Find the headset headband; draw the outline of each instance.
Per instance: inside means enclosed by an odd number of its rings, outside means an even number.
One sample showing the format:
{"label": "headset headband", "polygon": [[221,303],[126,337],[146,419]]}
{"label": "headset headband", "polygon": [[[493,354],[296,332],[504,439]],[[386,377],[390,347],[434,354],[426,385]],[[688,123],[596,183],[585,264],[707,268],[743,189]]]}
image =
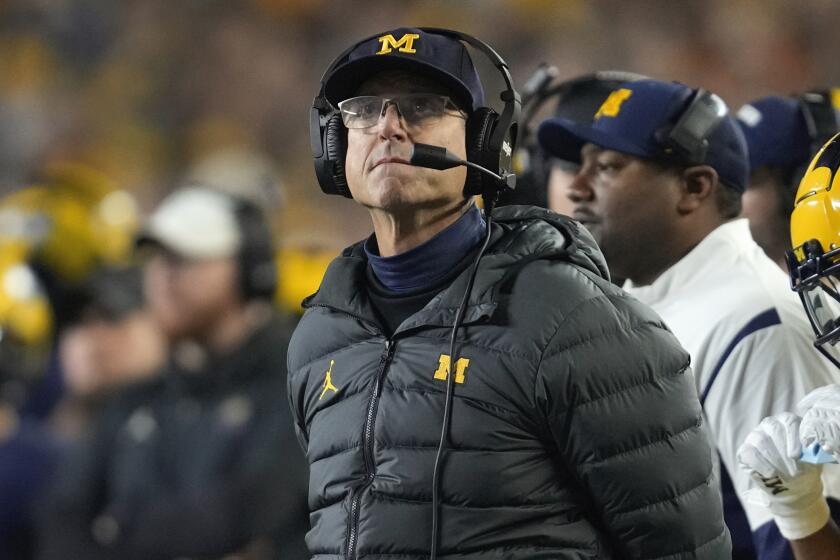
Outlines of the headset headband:
{"label": "headset headband", "polygon": [[439,28],[418,28],[423,31],[451,37],[464,42],[483,53],[490,60],[501,75],[505,83],[505,90],[500,93],[499,98],[505,105],[499,118],[499,122],[490,138],[490,148],[496,151],[500,150],[511,125],[518,122],[519,115],[521,108],[521,100],[519,94],[514,87],[512,78],[507,64],[495,50],[486,43],[470,35],[457,31]]}

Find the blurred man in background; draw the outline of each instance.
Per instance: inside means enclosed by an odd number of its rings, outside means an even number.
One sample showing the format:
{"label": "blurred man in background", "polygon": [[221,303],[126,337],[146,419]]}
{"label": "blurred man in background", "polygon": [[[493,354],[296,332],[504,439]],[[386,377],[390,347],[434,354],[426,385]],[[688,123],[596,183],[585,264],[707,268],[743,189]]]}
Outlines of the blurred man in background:
{"label": "blurred man in background", "polygon": [[[604,71],[583,76],[564,82],[558,86],[558,102],[554,113],[554,117],[567,118],[576,122],[591,123],[593,116],[612,91],[623,83],[642,79],[642,76],[625,72]],[[579,169],[579,164],[572,161],[551,158],[543,151],[543,157],[550,158],[547,165],[548,174],[546,179],[547,207],[555,212],[571,215],[574,210],[574,205],[568,196],[569,188]]]}
{"label": "blurred man in background", "polygon": [[556,212],[567,215],[574,209],[566,194],[566,189],[576,173],[578,164],[557,159],[548,154],[539,144],[536,137],[535,124],[542,108],[552,101],[556,101],[553,115],[581,122],[591,122],[592,117],[609,94],[622,83],[643,78],[636,74],[618,71],[601,71],[562,81],[555,80],[558,71],[554,66],[541,65],[522,88],[522,118],[520,122],[521,137],[514,161],[517,178],[516,189],[501,194],[498,205],[515,204],[528,204],[548,208]]}
{"label": "blurred man in background", "polygon": [[789,219],[794,206],[794,195],[808,163],[820,147],[840,129],[840,88],[823,91],[814,91],[795,96],[767,96],[745,105],[736,114],[748,144],[751,173],[749,183],[743,197],[743,217],[748,219],[752,236],[770,258],[786,271],[785,252],[791,249]]}
{"label": "blurred man in background", "polygon": [[[527,140],[529,164],[525,170],[524,177],[526,186],[533,184],[530,189],[541,194],[530,203],[543,207],[558,213],[571,216],[576,206],[569,196],[571,185],[581,167],[579,163],[554,157],[539,144],[535,130]],[[565,118],[575,122],[590,124],[596,112],[612,91],[624,83],[644,79],[641,75],[618,71],[601,71],[562,82],[546,90],[543,94],[543,100],[556,96],[557,102],[553,117]],[[611,281],[620,286],[625,280],[612,269],[610,273]],[[518,181],[516,192],[520,190]]]}
{"label": "blurred man in background", "polygon": [[[734,558],[782,559],[790,549],[766,511],[741,498],[749,485],[750,477],[737,468],[736,451],[750,429],[771,413],[791,409],[809,390],[831,382],[836,374],[810,346],[810,330],[784,275],[752,240],[746,220],[737,220],[748,177],[747,145],[739,126],[719,96],[676,83],[642,79],[616,89],[596,113],[593,125],[583,125],[564,119],[551,119],[541,126],[539,134],[544,147],[558,157],[581,160],[581,168],[569,192],[576,218],[589,227],[615,274],[628,278],[624,289],[658,312],[690,353],[696,374],[697,391],[720,453],[727,523],[732,531]],[[840,496],[840,475],[826,483],[831,494]]]}
{"label": "blurred man in background", "polygon": [[208,188],[190,187],[175,191],[152,215],[138,242],[149,253],[144,268],[144,288],[150,310],[171,346],[171,362],[162,376],[131,388],[109,405],[94,426],[92,436],[63,467],[46,506],[41,555],[43,559],[61,558],[168,559],[182,557],[220,558],[239,551],[246,558],[304,558],[306,468],[295,442],[286,400],[284,363],[289,327],[273,311],[271,303],[276,285],[271,231],[258,206]]}

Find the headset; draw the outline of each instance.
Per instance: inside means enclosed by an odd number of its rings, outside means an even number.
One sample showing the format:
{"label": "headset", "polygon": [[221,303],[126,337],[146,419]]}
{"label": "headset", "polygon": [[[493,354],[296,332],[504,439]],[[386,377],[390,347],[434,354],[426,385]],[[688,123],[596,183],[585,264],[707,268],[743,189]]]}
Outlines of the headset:
{"label": "headset", "polygon": [[832,138],[840,129],[840,111],[834,106],[833,99],[835,95],[840,96],[840,89],[832,88],[832,89],[812,91],[797,96],[806,125],[811,144],[810,149],[810,154],[816,154],[828,140]]}
{"label": "headset", "polygon": [[709,146],[709,137],[720,124],[728,114],[728,108],[724,101],[717,95],[701,88],[697,88],[690,97],[686,108],[680,115],[675,123],[661,128],[655,132],[655,138],[662,147],[664,159],[690,164],[705,164]]}
{"label": "headset", "polygon": [[[504,80],[505,88],[499,96],[504,105],[501,115],[488,106],[476,108],[468,117],[466,138],[467,160],[503,175],[512,171],[512,154],[516,144],[521,106],[520,97],[514,86],[507,64],[493,48],[475,37],[449,29],[423,27],[418,29],[427,33],[446,36],[467,44],[484,54],[492,63]],[[350,54],[357,46],[378,36],[378,33],[359,41],[340,54],[329,66],[321,78],[319,93],[314,99],[310,114],[310,141],[317,179],[323,192],[352,198],[344,170],[347,144],[347,132],[337,108],[330,103],[325,94],[326,83],[334,71],[347,60]],[[488,176],[474,169],[468,169],[464,190],[465,197],[480,195],[494,197],[500,188],[499,183]]]}
{"label": "headset", "polygon": [[833,97],[840,94],[840,89],[831,88],[823,90],[816,90],[794,95],[792,96],[798,101],[800,111],[805,123],[809,142],[808,157],[798,165],[786,166],[779,166],[780,179],[785,187],[782,192],[782,209],[785,219],[789,217],[794,207],[794,199],[799,183],[805,174],[811,159],[840,129],[840,111],[834,106]]}
{"label": "headset", "polygon": [[785,205],[784,209],[787,217],[793,209],[794,197],[798,186],[807,169],[811,159],[840,129],[840,112],[835,106],[833,100],[834,96],[840,96],[840,89],[836,88],[821,90],[815,90],[795,95],[794,98],[798,101],[800,110],[805,123],[809,142],[808,158],[800,164],[782,169],[782,179],[787,187],[785,191]]}
{"label": "headset", "polygon": [[240,292],[245,300],[259,299],[273,300],[277,285],[277,272],[274,257],[274,237],[269,221],[262,208],[255,203],[242,197],[221,193],[230,198],[241,237],[241,242],[237,257],[239,272]]}

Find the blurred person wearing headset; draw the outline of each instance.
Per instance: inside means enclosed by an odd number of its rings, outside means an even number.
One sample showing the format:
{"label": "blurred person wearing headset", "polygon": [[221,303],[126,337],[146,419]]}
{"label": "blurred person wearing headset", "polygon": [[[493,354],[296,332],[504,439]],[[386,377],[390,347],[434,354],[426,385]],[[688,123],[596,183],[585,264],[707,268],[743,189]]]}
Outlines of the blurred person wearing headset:
{"label": "blurred person wearing headset", "polygon": [[516,189],[503,194],[498,205],[513,204],[530,204],[546,208],[569,216],[575,207],[567,195],[569,186],[577,173],[579,163],[556,159],[549,154],[539,145],[534,128],[535,117],[549,101],[556,101],[553,116],[567,118],[579,122],[590,123],[596,112],[612,91],[624,83],[644,79],[641,75],[620,71],[600,71],[561,81],[556,80],[557,69],[543,64],[529,79],[523,87],[522,98],[522,122],[520,132],[523,139],[516,151],[514,160],[517,177]]}
{"label": "blurred person wearing headset", "polygon": [[299,450],[286,403],[285,358],[290,326],[273,311],[271,301],[275,291],[275,268],[271,230],[261,210],[251,202],[200,186],[185,186],[167,197],[149,219],[138,240],[139,249],[148,251],[144,267],[144,292],[151,312],[171,347],[170,362],[161,375],[130,387],[106,406],[88,438],[63,468],[48,501],[42,526],[41,559],[96,558],[160,560],[182,557],[221,558],[236,553],[247,559],[307,558],[303,541],[305,526],[306,465]]}
{"label": "blurred person wearing headset", "polygon": [[[505,63],[491,47],[471,36],[450,29],[402,28],[376,34],[352,45],[327,68],[310,114],[312,148],[318,182],[325,193],[346,196],[369,210],[374,233],[343,251],[330,265],[317,293],[304,300],[306,311],[293,336],[289,353],[289,392],[299,438],[309,460],[311,527],[306,543],[316,558],[485,558],[634,557],[724,558],[730,549],[707,437],[684,351],[655,315],[611,285],[600,253],[585,230],[566,217],[535,207],[514,206],[492,209],[499,190],[513,185],[511,158],[517,134],[518,98]],[[491,60],[506,85],[491,95],[504,103],[500,113],[490,108],[467,46]],[[483,197],[484,213],[474,205],[477,195]]]}
{"label": "blurred person wearing headset", "polygon": [[[840,458],[840,385],[835,383],[815,390],[800,401],[795,410],[766,418],[748,435],[738,453],[740,465],[753,479],[759,495],[755,499],[769,510],[782,533],[790,540],[796,560],[831,560],[840,557],[840,501],[828,495],[824,486],[825,474],[840,470],[836,463]],[[792,250],[786,254],[793,289],[797,291],[814,331],[816,348],[840,369],[840,290],[840,204],[837,193],[840,180],[840,135],[833,137],[813,158],[797,190],[790,226]]]}
{"label": "blurred person wearing headset", "polygon": [[[619,71],[601,71],[553,84],[550,78],[553,72],[548,68],[538,72],[530,79],[535,90],[530,103],[523,103],[523,112],[526,116],[524,128],[526,145],[517,151],[517,162],[522,162],[516,188],[511,196],[511,203],[537,205],[571,217],[576,207],[568,193],[580,167],[579,163],[554,157],[539,144],[535,130],[530,126],[539,107],[552,98],[556,98],[557,102],[553,116],[587,124],[591,123],[595,114],[612,91],[624,83],[644,79],[641,75]],[[615,275],[615,271],[611,270],[611,281],[620,287],[624,282],[624,278]]]}
{"label": "blurred person wearing headset", "polygon": [[29,560],[34,554],[35,505],[53,472],[60,455],[59,443],[42,424],[20,413],[30,392],[44,375],[52,343],[53,318],[46,296],[35,274],[18,254],[6,247],[0,250],[0,559]]}
{"label": "blurred person wearing headset", "polygon": [[794,195],[806,168],[814,155],[840,128],[840,89],[832,88],[824,91],[812,91],[793,96],[766,96],[742,106],[737,113],[738,120],[748,143],[751,173],[749,183],[743,197],[742,216],[748,219],[752,236],[770,258],[786,271],[785,253],[791,249],[789,220],[794,204]]}
{"label": "blurred person wearing headset", "polygon": [[[585,222],[603,251],[610,269],[626,279],[624,290],[657,312],[690,354],[699,399],[719,454],[726,521],[732,535],[734,559],[784,559],[787,543],[766,511],[742,498],[751,478],[738,468],[737,449],[750,429],[768,415],[788,409],[812,389],[831,382],[836,377],[829,363],[810,348],[810,330],[783,273],[751,238],[747,220],[739,219],[741,199],[748,180],[748,152],[743,133],[721,98],[713,93],[674,82],[639,80],[617,88],[596,112],[594,122],[588,125],[565,119],[550,119],[540,126],[539,137],[546,149],[557,156],[582,162],[568,195],[575,206],[573,216]],[[840,496],[839,472],[826,484],[833,495]]]}

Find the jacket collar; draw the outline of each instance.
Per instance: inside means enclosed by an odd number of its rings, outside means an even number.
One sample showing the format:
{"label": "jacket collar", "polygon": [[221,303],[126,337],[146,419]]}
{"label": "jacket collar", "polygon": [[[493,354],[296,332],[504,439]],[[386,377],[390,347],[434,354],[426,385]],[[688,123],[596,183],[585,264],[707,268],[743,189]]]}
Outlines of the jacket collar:
{"label": "jacket collar", "polygon": [[[524,206],[508,206],[494,210],[490,244],[481,261],[464,315],[464,325],[490,320],[500,305],[500,292],[508,277],[516,273],[526,264],[535,260],[564,260],[608,279],[609,275],[602,255],[587,231],[571,219],[542,209]],[[378,327],[379,323],[367,293],[365,272],[368,265],[363,241],[345,249],[329,266],[318,292],[304,300],[303,307],[325,307],[346,313]],[[405,321],[396,331],[395,335],[421,327],[442,327],[451,326],[467,285],[472,267],[468,268],[438,294],[420,311]]]}

